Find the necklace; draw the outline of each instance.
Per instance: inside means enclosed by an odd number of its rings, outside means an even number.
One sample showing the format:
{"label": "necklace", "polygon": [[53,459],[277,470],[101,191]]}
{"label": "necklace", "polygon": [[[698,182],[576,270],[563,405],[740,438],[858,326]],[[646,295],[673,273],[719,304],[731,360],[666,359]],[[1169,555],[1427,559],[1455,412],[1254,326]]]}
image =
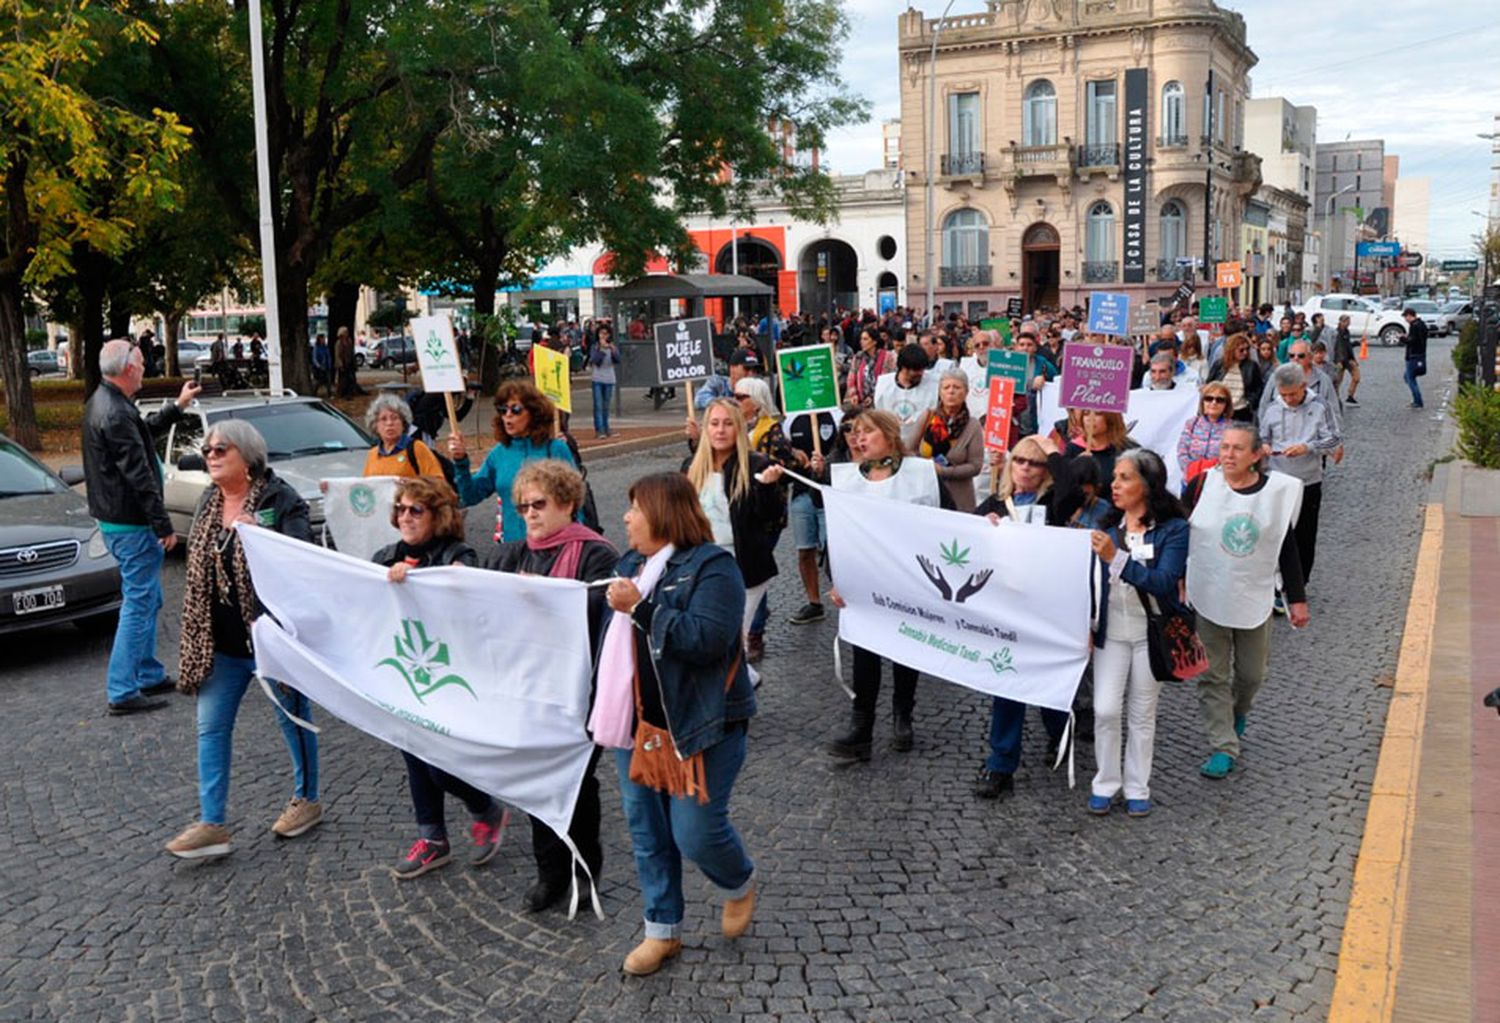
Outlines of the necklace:
{"label": "necklace", "polygon": [[899,469],[900,461],[899,456],[888,455],[880,458],[864,460],[859,465],[859,469],[862,475],[868,477],[871,472],[883,469],[890,469],[893,473]]}

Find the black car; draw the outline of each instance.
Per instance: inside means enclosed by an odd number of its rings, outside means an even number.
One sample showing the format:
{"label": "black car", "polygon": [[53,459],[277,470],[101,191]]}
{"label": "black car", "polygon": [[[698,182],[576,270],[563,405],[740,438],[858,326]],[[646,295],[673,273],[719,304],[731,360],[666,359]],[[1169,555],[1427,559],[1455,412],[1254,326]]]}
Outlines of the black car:
{"label": "black car", "polygon": [[375,367],[388,369],[404,364],[414,364],[417,360],[415,339],[410,336],[391,336],[379,340],[372,346],[371,357]]}
{"label": "black car", "polygon": [[0,635],[68,620],[86,628],[112,629],[121,603],[121,582],[118,566],[110,554],[82,496],[8,437],[0,434]]}

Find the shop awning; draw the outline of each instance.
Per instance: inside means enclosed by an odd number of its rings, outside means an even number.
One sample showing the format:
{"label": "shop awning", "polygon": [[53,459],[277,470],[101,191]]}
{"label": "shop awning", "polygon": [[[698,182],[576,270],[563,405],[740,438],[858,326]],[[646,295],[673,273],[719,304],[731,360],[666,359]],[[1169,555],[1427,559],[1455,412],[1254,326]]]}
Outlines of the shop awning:
{"label": "shop awning", "polygon": [[691,299],[772,296],[776,293],[771,286],[753,278],[741,275],[723,274],[650,274],[637,278],[609,292],[611,302],[646,301],[673,299]]}

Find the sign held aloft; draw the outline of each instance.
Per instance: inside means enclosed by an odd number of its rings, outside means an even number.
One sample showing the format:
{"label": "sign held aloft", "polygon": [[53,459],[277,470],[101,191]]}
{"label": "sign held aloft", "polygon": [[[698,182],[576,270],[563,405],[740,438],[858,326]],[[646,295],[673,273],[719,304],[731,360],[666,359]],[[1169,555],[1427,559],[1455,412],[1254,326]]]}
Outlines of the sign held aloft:
{"label": "sign held aloft", "polygon": [[704,380],[713,375],[712,323],[707,317],[656,323],[653,328],[658,368],[658,383],[667,386]]}
{"label": "sign held aloft", "polygon": [[410,321],[423,388],[429,394],[462,392],[466,389],[450,317],[446,314],[415,318]]}
{"label": "sign held aloft", "polygon": [[1239,288],[1243,282],[1242,265],[1238,262],[1221,262],[1216,265],[1216,281],[1218,289],[1225,290]]}
{"label": "sign held aloft", "polygon": [[1089,296],[1089,305],[1086,329],[1088,333],[1122,337],[1129,336],[1129,314],[1131,302],[1129,295],[1123,293],[1091,292]]}
{"label": "sign held aloft", "polygon": [[1015,381],[1009,377],[996,376],[989,379],[989,397],[984,426],[984,447],[992,452],[1003,453],[1008,450],[1016,386]]}
{"label": "sign held aloft", "polygon": [[1128,408],[1134,349],[1128,346],[1081,343],[1071,343],[1064,346],[1061,376],[1061,406],[1068,409],[1124,413]]}
{"label": "sign held aloft", "polygon": [[776,354],[783,410],[787,417],[797,413],[832,410],[840,408],[837,380],[837,371],[832,347],[825,344],[778,350]]}
{"label": "sign held aloft", "polygon": [[556,351],[542,344],[535,344],[532,350],[534,379],[538,389],[552,401],[560,411],[571,414],[571,385],[569,361],[567,355]]}

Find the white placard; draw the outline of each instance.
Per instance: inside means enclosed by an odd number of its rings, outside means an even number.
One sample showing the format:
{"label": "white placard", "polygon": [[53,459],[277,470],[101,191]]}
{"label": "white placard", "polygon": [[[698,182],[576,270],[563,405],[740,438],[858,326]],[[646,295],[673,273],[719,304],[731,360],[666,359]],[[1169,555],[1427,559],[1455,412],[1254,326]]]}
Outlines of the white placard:
{"label": "white placard", "polygon": [[462,393],[466,388],[450,316],[444,314],[439,316],[417,317],[410,321],[424,390],[429,393],[455,392]]}

